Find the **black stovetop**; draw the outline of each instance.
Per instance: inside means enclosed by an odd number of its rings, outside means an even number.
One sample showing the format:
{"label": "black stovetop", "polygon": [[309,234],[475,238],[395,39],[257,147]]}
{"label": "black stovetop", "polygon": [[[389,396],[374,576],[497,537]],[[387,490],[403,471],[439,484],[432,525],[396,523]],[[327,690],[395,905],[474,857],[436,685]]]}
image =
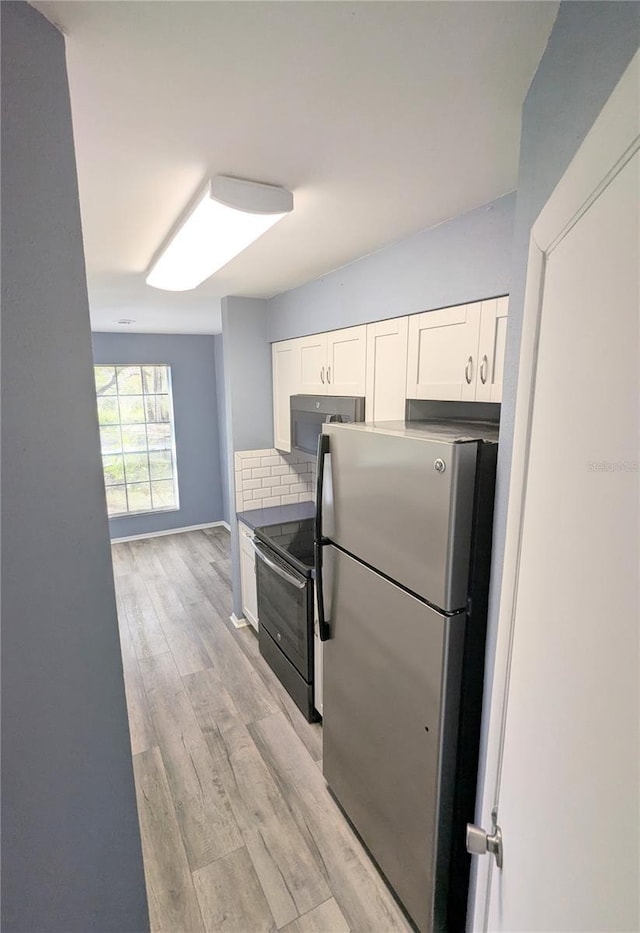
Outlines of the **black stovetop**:
{"label": "black stovetop", "polygon": [[281,524],[259,527],[255,529],[256,536],[276,551],[282,558],[290,563],[300,572],[307,576],[311,575],[314,565],[314,522],[311,518]]}

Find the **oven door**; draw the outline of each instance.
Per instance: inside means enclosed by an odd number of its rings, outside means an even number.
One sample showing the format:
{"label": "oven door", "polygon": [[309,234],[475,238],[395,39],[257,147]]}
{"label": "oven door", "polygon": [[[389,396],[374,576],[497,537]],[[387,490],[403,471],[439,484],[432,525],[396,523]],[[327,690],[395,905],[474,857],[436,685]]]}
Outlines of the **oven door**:
{"label": "oven door", "polygon": [[253,544],[256,555],[256,568],[259,624],[266,629],[276,643],[306,681],[310,682],[312,677],[311,638],[310,626],[312,621],[312,584],[310,579],[300,574],[276,554],[261,541],[254,540]]}

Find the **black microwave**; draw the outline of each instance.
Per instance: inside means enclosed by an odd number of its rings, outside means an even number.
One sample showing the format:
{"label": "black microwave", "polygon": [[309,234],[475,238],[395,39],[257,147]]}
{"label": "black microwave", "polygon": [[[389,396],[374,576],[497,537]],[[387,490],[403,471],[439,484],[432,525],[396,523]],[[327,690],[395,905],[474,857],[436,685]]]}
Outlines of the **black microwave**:
{"label": "black microwave", "polygon": [[294,395],[290,397],[291,431],[291,449],[315,456],[317,451],[318,438],[322,431],[322,425],[329,422],[340,422],[347,423],[365,421],[365,399],[361,397]]}

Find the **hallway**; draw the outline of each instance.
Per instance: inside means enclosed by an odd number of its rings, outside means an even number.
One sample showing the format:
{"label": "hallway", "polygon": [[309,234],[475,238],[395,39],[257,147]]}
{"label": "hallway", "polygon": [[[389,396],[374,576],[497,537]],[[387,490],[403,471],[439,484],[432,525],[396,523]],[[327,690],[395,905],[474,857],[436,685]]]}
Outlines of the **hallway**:
{"label": "hallway", "polygon": [[390,933],[411,928],[328,792],[321,771],[321,725],[306,722],[260,655],[256,636],[251,628],[235,629],[229,621],[231,611],[229,533],[221,527],[113,545],[113,560],[136,787],[152,933],[258,933],[281,930],[291,933]]}

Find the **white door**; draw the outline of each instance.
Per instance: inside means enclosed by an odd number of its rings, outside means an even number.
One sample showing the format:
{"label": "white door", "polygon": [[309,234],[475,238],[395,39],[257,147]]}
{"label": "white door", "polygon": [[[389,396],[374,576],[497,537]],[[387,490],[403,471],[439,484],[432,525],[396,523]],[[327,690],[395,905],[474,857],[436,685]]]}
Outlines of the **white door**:
{"label": "white door", "polygon": [[300,387],[299,392],[303,394],[320,395],[327,394],[326,371],[327,335],[323,333],[299,339],[300,351]]}
{"label": "white door", "polygon": [[409,316],[409,326],[407,378],[407,398],[454,400],[474,400],[478,362],[477,357],[480,323],[480,302],[442,309]]}
{"label": "white door", "polygon": [[365,395],[366,352],[366,325],[362,325],[327,333],[327,394],[332,395],[361,397]]}
{"label": "white door", "polygon": [[300,391],[300,347],[298,339],[273,343],[272,352],[273,397],[274,405],[274,447],[285,452],[291,452],[290,427],[290,396]]}
{"label": "white door", "polygon": [[505,562],[482,813],[485,829],[495,804],[504,841],[504,867],[498,871],[491,856],[478,857],[478,885],[472,929],[510,931],[636,931],[640,929],[639,566],[640,362],[639,358],[640,52],[620,83],[533,228],[519,376]]}
{"label": "white door", "polygon": [[367,421],[403,420],[405,415],[408,325],[408,317],[402,317],[367,325],[366,400],[365,416]]}

